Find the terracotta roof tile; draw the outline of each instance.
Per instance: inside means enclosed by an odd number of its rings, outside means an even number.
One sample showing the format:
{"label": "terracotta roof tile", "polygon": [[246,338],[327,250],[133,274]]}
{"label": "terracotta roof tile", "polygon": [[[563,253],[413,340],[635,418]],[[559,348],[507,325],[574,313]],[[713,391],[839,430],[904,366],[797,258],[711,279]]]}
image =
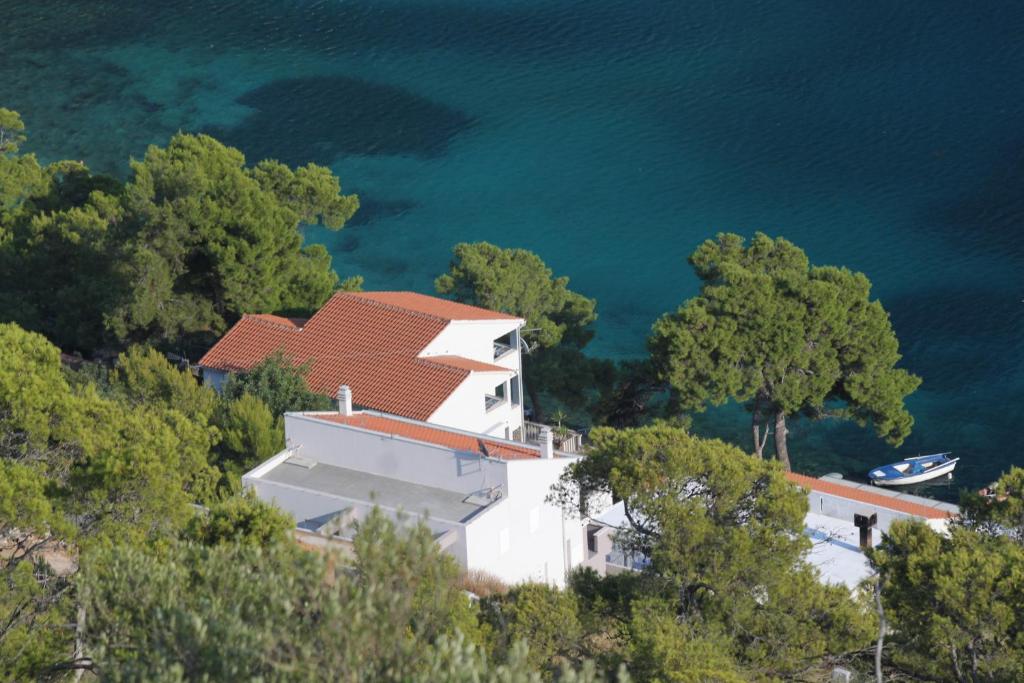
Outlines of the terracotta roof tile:
{"label": "terracotta roof tile", "polygon": [[302,328],[308,320],[300,318],[289,318],[268,314],[248,314],[242,317],[248,317],[279,325],[289,329],[296,328]]}
{"label": "terracotta roof tile", "polygon": [[901,512],[919,517],[930,519],[945,519],[953,516],[949,512],[909,501],[880,494],[808,476],[790,472],[785,474],[789,480],[805,488],[819,492]]}
{"label": "terracotta roof tile", "polygon": [[447,320],[517,320],[517,316],[493,311],[448,300],[407,291],[396,292],[369,292],[355,293],[356,296],[408,310],[415,311]]}
{"label": "terracotta roof tile", "polygon": [[455,450],[473,453],[481,453],[480,442],[484,444],[489,456],[506,460],[515,460],[540,458],[540,449],[495,440],[422,424],[417,424],[384,416],[360,413],[347,416],[335,413],[306,413],[310,417],[380,433],[438,445]]}
{"label": "terracotta roof tile", "polygon": [[[226,371],[249,370],[277,350],[297,364],[312,361],[307,380],[312,391],[333,397],[341,384],[350,385],[355,403],[377,410],[420,420],[428,419],[472,371],[494,370],[487,364],[461,359],[455,361],[416,357],[453,319],[439,314],[464,314],[465,309],[482,319],[485,312],[491,319],[509,319],[504,315],[410,293],[337,293],[308,322],[269,315],[246,315],[199,360],[199,366]],[[423,299],[438,301],[432,314]],[[413,302],[415,307],[399,307],[401,302]]]}

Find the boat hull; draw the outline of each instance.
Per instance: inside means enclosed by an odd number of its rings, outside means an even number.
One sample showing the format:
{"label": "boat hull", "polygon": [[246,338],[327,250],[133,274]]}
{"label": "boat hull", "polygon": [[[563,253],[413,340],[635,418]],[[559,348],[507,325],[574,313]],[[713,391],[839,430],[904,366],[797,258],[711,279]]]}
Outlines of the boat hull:
{"label": "boat hull", "polygon": [[920,483],[953,473],[958,459],[954,459],[923,472],[916,474],[886,479],[872,479],[873,484],[881,486],[899,486]]}

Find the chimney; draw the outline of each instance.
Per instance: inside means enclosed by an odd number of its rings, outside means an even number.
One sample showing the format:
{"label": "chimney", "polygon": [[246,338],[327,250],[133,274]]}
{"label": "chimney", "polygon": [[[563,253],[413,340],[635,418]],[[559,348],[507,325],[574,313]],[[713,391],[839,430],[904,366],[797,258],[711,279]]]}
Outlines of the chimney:
{"label": "chimney", "polygon": [[341,415],[349,416],[353,414],[352,403],[352,393],[350,387],[347,385],[341,385],[338,390],[337,396],[338,404],[338,410]]}
{"label": "chimney", "polygon": [[854,515],[854,524],[859,530],[859,543],[861,550],[869,550],[872,546],[872,529],[877,523],[877,513],[869,516],[857,514]]}
{"label": "chimney", "polygon": [[553,433],[549,426],[541,426],[540,431],[541,458],[550,459],[554,457]]}

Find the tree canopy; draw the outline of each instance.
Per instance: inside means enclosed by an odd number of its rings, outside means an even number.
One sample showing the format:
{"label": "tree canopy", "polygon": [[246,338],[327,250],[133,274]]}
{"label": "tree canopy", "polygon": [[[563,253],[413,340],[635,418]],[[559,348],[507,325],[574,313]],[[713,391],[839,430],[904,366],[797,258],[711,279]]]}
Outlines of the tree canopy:
{"label": "tree canopy", "polygon": [[921,522],[896,522],[871,554],[872,564],[881,576],[883,601],[887,620],[891,627],[892,657],[901,666],[933,680],[978,683],[982,681],[1014,681],[1024,679],[1024,546],[1005,535],[991,536],[956,525],[948,534],[940,534]]}
{"label": "tree canopy", "polygon": [[[649,600],[643,627],[667,628],[665,614],[679,616],[672,630],[657,638],[630,639],[633,657],[652,663],[663,658],[639,647],[668,648],[667,642],[691,642],[697,653],[717,642],[732,669],[753,672],[758,676],[792,677],[826,656],[853,650],[870,639],[871,617],[852,601],[846,587],[823,585],[804,557],[811,544],[802,532],[807,508],[806,495],[786,480],[778,464],[750,458],[721,441],[698,438],[677,427],[657,425],[637,429],[617,430],[602,428],[591,431],[592,445],[587,457],[569,467],[554,495],[566,507],[600,493],[621,501],[630,524],[615,537],[623,551],[645,562],[641,581],[626,590],[631,602]],[[630,634],[634,626],[629,609],[612,611]],[[674,677],[662,670],[668,680],[697,680]]]}
{"label": "tree canopy", "polygon": [[992,536],[1005,536],[1024,546],[1024,468],[1013,466],[995,482],[981,492],[964,492],[961,496],[961,516],[957,523],[968,528]]}
{"label": "tree canopy", "polygon": [[504,249],[485,242],[475,243],[461,243],[455,246],[449,271],[435,280],[435,287],[439,293],[450,296],[458,301],[523,317],[526,321],[526,336],[542,347],[552,347],[565,340],[582,348],[593,335],[589,327],[596,318],[596,302],[568,289],[569,278],[564,276],[555,278],[552,272],[536,254],[522,249]]}
{"label": "tree canopy", "polygon": [[[320,245],[303,246],[300,225],[318,223],[337,230],[359,208],[356,196],[341,194],[340,181],[328,169],[311,164],[295,169],[271,160],[248,166],[241,152],[204,135],[177,134],[166,147],[151,146],[142,160],[132,160],[128,182],[92,175],[81,162],[62,161],[41,168],[34,156],[19,154],[24,127],[16,113],[0,108],[0,215],[0,309],[6,318],[43,333],[65,347],[91,352],[105,345],[122,346],[136,341],[188,349],[192,340],[204,341],[222,332],[243,313],[316,309],[340,285],[327,251]],[[359,286],[351,278],[345,287]]]}
{"label": "tree canopy", "polygon": [[[438,551],[428,530],[419,524],[403,531],[376,512],[363,522],[357,533],[353,559],[302,551],[290,544],[274,543],[263,545],[224,543],[209,547],[185,543],[164,554],[127,547],[116,547],[98,552],[84,567],[85,647],[105,679],[117,681],[248,680],[311,681],[478,681],[537,683],[541,680],[528,664],[527,649],[517,646],[506,664],[489,663],[474,640],[475,607],[454,582],[454,561]],[[565,671],[563,682],[597,683],[592,667],[582,672]]]}
{"label": "tree canopy", "polygon": [[309,370],[309,364],[295,366],[280,352],[275,352],[247,372],[232,374],[225,383],[222,394],[228,398],[240,398],[247,393],[261,400],[269,409],[272,415],[278,417],[289,411],[310,411],[331,409],[332,402],[330,398],[313,392],[309,389],[305,378]]}
{"label": "tree canopy", "polygon": [[811,266],[805,252],[786,240],[758,233],[748,246],[738,234],[721,234],[699,246],[688,259],[702,283],[701,293],[655,323],[648,345],[660,376],[669,382],[681,407],[701,411],[708,404],[719,405],[730,399],[745,403],[752,414],[753,453],[761,457],[768,431],[761,435],[763,419],[774,418],[776,455],[789,468],[786,417],[798,414],[814,417],[833,416],[873,425],[877,435],[898,446],[909,433],[914,422],[903,401],[921,383],[919,378],[896,366],[901,357],[888,315],[879,302],[870,298],[870,283],[865,275],[842,268]]}
{"label": "tree canopy", "polygon": [[303,247],[298,224],[320,222],[337,229],[359,208],[355,196],[341,196],[339,181],[326,169],[312,165],[293,171],[277,162],[264,161],[249,169],[242,153],[207,136],[178,134],[166,148],[150,147],[143,160],[132,162],[133,177],[124,188],[125,223],[130,232],[120,270],[131,294],[106,317],[117,337],[138,340],[167,341],[192,332],[220,332],[241,313],[317,307],[329,297],[338,281],[325,248],[318,245]]}

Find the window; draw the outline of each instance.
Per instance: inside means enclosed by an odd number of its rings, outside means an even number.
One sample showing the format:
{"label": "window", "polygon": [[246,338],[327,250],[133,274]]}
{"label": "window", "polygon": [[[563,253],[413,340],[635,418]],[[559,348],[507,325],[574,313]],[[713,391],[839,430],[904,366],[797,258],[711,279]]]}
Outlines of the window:
{"label": "window", "polygon": [[485,394],[485,410],[489,411],[502,404],[506,401],[507,393],[507,386],[505,382],[493,388],[493,394]]}
{"label": "window", "polygon": [[514,337],[514,333],[511,332],[493,341],[494,353],[494,359],[497,360],[515,351],[515,345],[516,341]]}

